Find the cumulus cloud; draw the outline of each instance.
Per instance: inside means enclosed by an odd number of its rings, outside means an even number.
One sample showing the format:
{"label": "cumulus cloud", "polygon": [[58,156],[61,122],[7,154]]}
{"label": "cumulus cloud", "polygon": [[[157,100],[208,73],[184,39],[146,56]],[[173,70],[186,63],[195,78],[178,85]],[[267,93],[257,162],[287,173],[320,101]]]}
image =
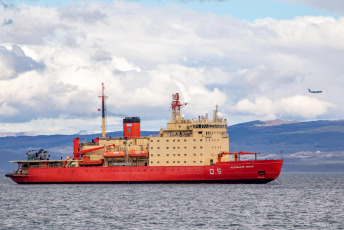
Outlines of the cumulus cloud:
{"label": "cumulus cloud", "polygon": [[36,61],[34,60],[30,57],[26,56],[20,46],[16,45],[12,45],[11,49],[7,49],[6,47],[2,46],[0,46],[0,69],[3,71],[0,71],[0,80],[8,80],[14,78],[18,76],[18,74],[26,72],[32,70],[41,70],[44,68],[44,64]]}
{"label": "cumulus cloud", "polygon": [[4,23],[1,25],[5,26],[10,25],[14,22],[13,21],[12,19],[4,19],[3,22]]}
{"label": "cumulus cloud", "polygon": [[326,11],[337,13],[341,15],[344,13],[344,8],[343,1],[341,0],[329,0],[325,1],[321,0],[283,0],[286,1],[298,3],[303,3],[305,4],[321,10],[328,10]]}
{"label": "cumulus cloud", "polygon": [[[0,121],[8,127],[18,127],[8,131],[48,132],[77,133],[81,123],[87,131],[94,131],[94,126],[88,124],[98,117],[100,86],[104,81],[108,97],[107,108],[114,114],[125,114],[131,116],[139,116],[154,128],[162,126],[161,122],[170,119],[169,108],[172,93],[180,92],[182,100],[189,103],[182,112],[190,118],[212,112],[216,103],[224,114],[231,117],[231,122],[241,122],[250,119],[276,118],[301,120],[306,119],[323,119],[342,118],[343,112],[342,86],[344,81],[341,65],[343,60],[344,20],[327,17],[300,17],[290,20],[259,19],[251,23],[235,19],[228,15],[220,16],[189,11],[173,6],[155,8],[142,6],[136,3],[117,1],[108,4],[99,2],[86,1],[69,7],[40,7],[36,6],[0,7],[0,82]],[[62,126],[65,119],[78,126],[74,132]],[[307,88],[324,90],[322,95],[308,95]],[[56,124],[50,129],[37,125],[40,121],[46,124]],[[116,125],[121,118],[115,118]]]}
{"label": "cumulus cloud", "polygon": [[14,115],[18,113],[19,111],[16,109],[6,104],[8,103],[4,102],[1,104],[0,105],[0,115],[2,116],[9,117]]}
{"label": "cumulus cloud", "polygon": [[311,119],[324,114],[333,106],[333,104],[319,100],[319,99],[309,97],[309,96],[296,95],[294,96],[288,97],[275,100],[264,97],[260,97],[256,98],[253,102],[247,99],[242,99],[235,105],[235,109],[239,112],[246,113],[251,113],[252,115],[265,117],[267,119],[273,119],[277,118],[281,113],[286,118],[292,119],[296,118],[300,118]]}
{"label": "cumulus cloud", "polygon": [[106,18],[106,14],[99,9],[91,9],[79,8],[78,4],[74,5],[68,5],[68,7],[64,7],[60,9],[59,14],[59,15],[62,20],[79,21],[83,23],[89,24],[94,24],[95,22],[104,20]]}
{"label": "cumulus cloud", "polygon": [[295,118],[299,117],[306,118],[314,118],[323,114],[327,113],[328,109],[334,106],[330,103],[322,101],[318,99],[309,97],[309,96],[296,95],[291,97],[286,98],[282,98],[278,103],[277,110],[279,114],[284,114],[287,116],[293,117]]}

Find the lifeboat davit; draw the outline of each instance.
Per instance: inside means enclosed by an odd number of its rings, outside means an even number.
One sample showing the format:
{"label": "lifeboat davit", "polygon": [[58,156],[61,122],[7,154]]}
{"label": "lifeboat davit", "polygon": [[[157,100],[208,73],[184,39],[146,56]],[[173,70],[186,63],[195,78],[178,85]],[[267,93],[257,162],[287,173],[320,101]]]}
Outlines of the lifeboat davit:
{"label": "lifeboat davit", "polygon": [[130,150],[128,154],[130,158],[131,157],[141,157],[148,158],[148,151],[142,151]]}
{"label": "lifeboat davit", "polygon": [[120,151],[121,152],[114,152],[108,151],[104,151],[103,157],[106,158],[112,158],[121,157],[125,157],[126,155],[125,153]]}

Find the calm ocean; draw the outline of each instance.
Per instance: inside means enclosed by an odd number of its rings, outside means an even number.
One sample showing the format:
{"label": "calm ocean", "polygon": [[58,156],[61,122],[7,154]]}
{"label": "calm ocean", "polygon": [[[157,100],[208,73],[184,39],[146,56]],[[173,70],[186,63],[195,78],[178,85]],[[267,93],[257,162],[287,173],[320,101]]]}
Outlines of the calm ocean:
{"label": "calm ocean", "polygon": [[1,175],[0,180],[0,229],[344,229],[344,174],[326,173],[282,173],[278,180],[265,185],[202,184],[87,184],[75,185],[71,184],[57,185],[18,185]]}

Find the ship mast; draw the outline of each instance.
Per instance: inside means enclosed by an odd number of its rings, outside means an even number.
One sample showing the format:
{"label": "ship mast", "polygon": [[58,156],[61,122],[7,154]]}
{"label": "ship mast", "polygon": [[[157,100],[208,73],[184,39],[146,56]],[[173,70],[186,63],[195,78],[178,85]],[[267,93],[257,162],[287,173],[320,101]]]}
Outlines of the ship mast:
{"label": "ship mast", "polygon": [[102,138],[106,138],[106,130],[105,115],[105,98],[106,100],[107,96],[105,96],[104,92],[105,86],[104,88],[104,83],[102,83],[102,95],[98,97],[102,99]]}

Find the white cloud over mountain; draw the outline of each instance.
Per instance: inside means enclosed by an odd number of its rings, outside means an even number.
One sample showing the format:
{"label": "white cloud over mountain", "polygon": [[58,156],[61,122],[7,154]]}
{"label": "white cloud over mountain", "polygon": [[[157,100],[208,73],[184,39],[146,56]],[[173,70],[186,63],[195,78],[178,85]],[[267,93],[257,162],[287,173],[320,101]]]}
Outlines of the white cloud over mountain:
{"label": "white cloud over mountain", "polygon": [[[134,3],[118,2],[111,4],[96,2],[85,2],[65,7],[44,7],[32,6],[0,7],[0,113],[1,131],[24,131],[40,133],[72,133],[81,130],[100,130],[100,124],[88,124],[97,120],[101,82],[105,83],[106,93],[109,97],[107,108],[115,115],[141,116],[143,125],[147,120],[146,129],[156,129],[163,125],[160,120],[169,120],[169,107],[172,93],[180,92],[183,100],[189,103],[185,108],[185,114],[190,118],[211,111],[217,103],[232,123],[256,119],[274,118],[287,119],[338,119],[344,116],[342,93],[344,82],[342,67],[344,56],[344,18],[320,17],[298,17],[292,20],[259,19],[251,23],[235,19],[229,16],[219,16],[183,10],[175,6],[163,7],[145,7]],[[307,88],[324,90],[323,95],[312,95],[307,92]],[[114,129],[121,129],[120,118],[114,118]],[[44,129],[40,122],[53,127]]]}
{"label": "white cloud over mountain", "polygon": [[284,98],[274,101],[265,97],[256,97],[254,103],[247,99],[240,100],[235,107],[237,111],[245,113],[250,113],[255,116],[265,116],[265,119],[275,119],[281,116],[291,119],[299,118],[315,118],[321,115],[326,114],[329,109],[333,106],[331,103],[324,102],[318,99],[307,96],[297,95],[289,97]]}

